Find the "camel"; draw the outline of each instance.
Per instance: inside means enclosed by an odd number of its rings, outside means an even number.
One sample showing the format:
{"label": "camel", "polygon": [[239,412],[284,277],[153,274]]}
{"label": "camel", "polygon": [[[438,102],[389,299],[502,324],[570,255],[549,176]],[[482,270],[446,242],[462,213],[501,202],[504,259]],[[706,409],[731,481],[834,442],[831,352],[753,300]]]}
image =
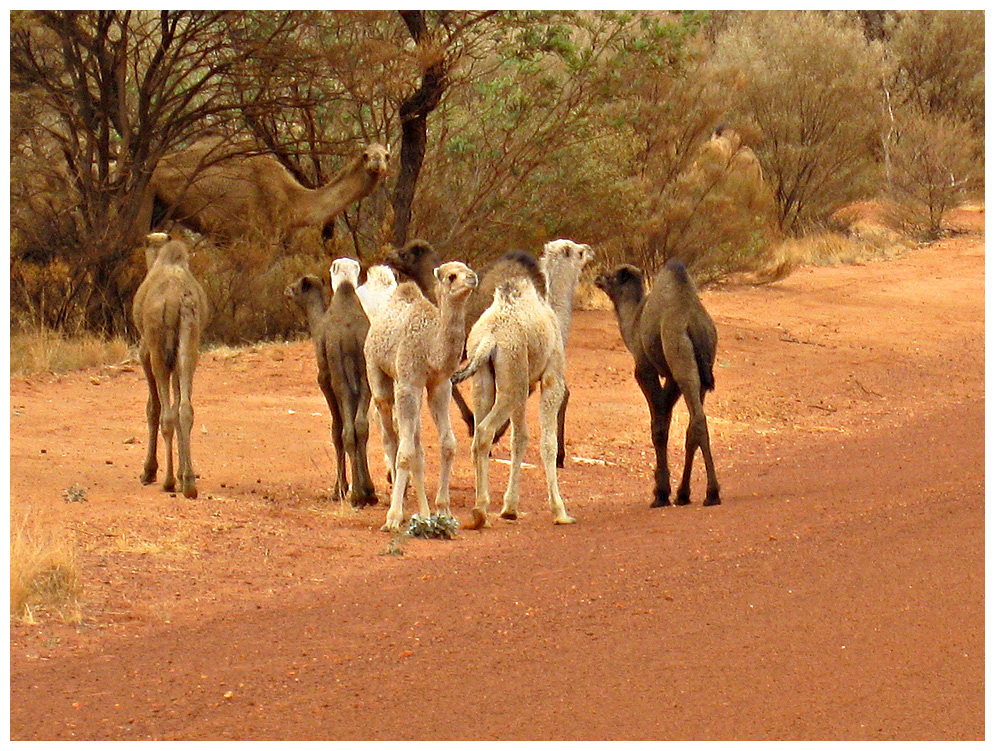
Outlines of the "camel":
{"label": "camel", "polygon": [[197,232],[226,241],[247,237],[284,242],[294,230],[304,227],[319,227],[325,240],[330,238],[335,219],[353,203],[371,194],[386,174],[390,155],[389,147],[371,143],[322,188],[306,189],[270,154],[234,153],[236,147],[215,136],[201,139],[184,150],[163,157],[153,172],[140,220],[145,228],[162,222],[160,215],[168,211],[173,220]]}
{"label": "camel", "polygon": [[149,390],[146,412],[149,433],[148,448],[141,481],[146,485],[154,483],[158,469],[157,452],[157,431],[161,431],[165,448],[166,467],[162,489],[172,493],[176,487],[172,450],[174,432],[178,425],[177,446],[180,490],[186,498],[197,498],[196,476],[192,465],[190,439],[194,415],[191,399],[193,377],[199,354],[199,342],[209,314],[207,295],[189,270],[189,248],[180,240],[172,240],[162,232],[148,235],[146,247],[147,272],[135,295],[132,308],[133,319],[140,336],[139,353]]}
{"label": "camel", "polygon": [[446,262],[436,268],[438,308],[432,304],[412,281],[400,284],[371,324],[365,347],[368,378],[380,421],[386,455],[393,482],[390,506],[382,531],[398,532],[404,517],[403,502],[409,474],[415,489],[420,517],[431,515],[424,486],[424,456],[421,438],[421,402],[423,389],[427,392],[430,411],[439,437],[440,475],[435,504],[439,515],[450,516],[449,485],[456,444],[449,417],[451,390],[450,377],[459,365],[465,342],[465,316],[468,297],[478,282],[476,273],[462,262]]}
{"label": "camel", "polygon": [[362,285],[358,284],[360,266],[358,262],[350,258],[338,258],[333,261],[330,270],[333,292],[341,281],[348,280],[353,284],[367,317],[371,320],[378,314],[384,303],[393,293],[397,286],[397,281],[391,268],[382,264],[373,265],[367,269],[366,280]]}
{"label": "camel", "polygon": [[472,375],[475,427],[472,445],[476,482],[476,499],[471,527],[475,529],[491,526],[486,512],[489,502],[488,477],[488,457],[498,428],[511,419],[511,468],[501,518],[518,519],[520,469],[528,440],[526,412],[527,399],[537,384],[541,384],[541,437],[540,450],[546,478],[548,499],[555,524],[569,524],[575,521],[567,512],[559,492],[555,459],[557,450],[556,421],[565,393],[563,342],[557,318],[552,308],[528,277],[518,276],[501,281],[494,292],[493,302],[474,324],[467,339],[468,364],[451,377],[455,384]]}
{"label": "camel", "polygon": [[[588,244],[579,244],[567,239],[559,239],[545,243],[540,260],[540,265],[547,284],[547,298],[557,318],[565,353],[572,321],[573,306],[580,277],[586,264],[594,258],[594,252]],[[565,393],[557,419],[557,447],[556,466],[562,468],[565,462],[565,416],[570,394],[569,387],[565,386]]]}
{"label": "camel", "polygon": [[[327,305],[321,281],[315,276],[305,276],[286,288],[285,294],[305,310],[315,349],[318,369],[317,382],[327,402],[332,420],[331,435],[336,454],[336,470],[335,497],[340,500],[348,497],[352,507],[359,508],[378,502],[368,465],[367,450],[369,432],[368,417],[371,396],[367,379],[364,346],[369,324],[351,280],[339,280]],[[351,461],[351,483],[346,480],[346,456]]]}
{"label": "camel", "polygon": [[[471,302],[467,317],[467,332],[493,300],[495,288],[506,280],[517,277],[525,277],[530,279],[541,297],[547,299],[556,315],[565,353],[571,324],[574,299],[583,268],[594,256],[591,246],[564,239],[559,239],[545,243],[538,265],[533,255],[522,252],[510,252],[499,258],[485,274]],[[569,392],[567,387],[557,420],[557,447],[556,466],[562,468],[565,463],[565,416]],[[458,389],[454,389],[453,397],[464,421],[472,435],[475,424],[473,414]],[[499,440],[509,425],[505,424],[497,430],[495,440]]]}
{"label": "camel", "polygon": [[416,239],[393,251],[386,260],[387,264],[400,275],[402,279],[414,282],[423,294],[433,305],[437,305],[435,269],[442,263],[441,258],[431,245],[425,241]]}
{"label": "camel", "polygon": [[713,321],[705,309],[683,263],[671,258],[659,272],[649,293],[645,294],[642,270],[630,265],[623,265],[598,276],[595,283],[612,300],[622,337],[635,362],[635,378],[647,401],[650,410],[652,438],[656,455],[655,485],[653,507],[670,506],[670,485],[667,461],[667,446],[673,406],[682,395],[689,411],[689,424],[686,432],[684,469],[676,497],[676,505],[690,504],[690,483],[693,460],[697,449],[701,449],[707,473],[706,506],[720,504],[719,487],[712,458],[707,421],[703,405],[705,394],[714,388],[713,368],[717,342],[717,332]]}

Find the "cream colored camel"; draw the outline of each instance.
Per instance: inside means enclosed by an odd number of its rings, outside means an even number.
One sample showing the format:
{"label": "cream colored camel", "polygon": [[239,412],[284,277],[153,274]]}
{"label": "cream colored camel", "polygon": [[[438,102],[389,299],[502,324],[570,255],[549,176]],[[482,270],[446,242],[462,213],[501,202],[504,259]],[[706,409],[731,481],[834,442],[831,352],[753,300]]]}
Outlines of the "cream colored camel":
{"label": "cream colored camel", "polygon": [[594,257],[594,253],[589,245],[577,243],[567,239],[559,239],[545,243],[540,260],[540,266],[546,279],[547,298],[557,318],[565,350],[568,341],[576,292],[583,269]]}
{"label": "cream colored camel", "polygon": [[271,155],[238,153],[238,147],[217,136],[197,141],[185,150],[163,157],[153,173],[140,219],[146,228],[153,225],[157,204],[168,210],[171,219],[199,233],[229,241],[244,238],[285,241],[292,231],[304,227],[318,227],[329,238],[333,221],[353,203],[369,195],[381,181],[387,172],[390,150],[379,144],[369,145],[324,186],[316,189],[305,188]]}
{"label": "cream colored camel", "polygon": [[196,480],[191,458],[190,438],[194,412],[191,401],[192,383],[199,352],[199,339],[208,318],[208,302],[204,290],[190,272],[187,245],[179,240],[170,240],[162,232],[149,235],[146,253],[148,271],[135,296],[132,309],[133,319],[140,335],[140,357],[149,387],[149,396],[146,410],[149,434],[147,455],[141,479],[144,485],[154,483],[158,469],[157,454],[157,431],[161,430],[165,447],[166,465],[163,489],[172,493],[176,485],[172,454],[173,435],[178,423],[177,449],[180,489],[187,498],[197,498]]}
{"label": "cream colored camel", "polygon": [[472,375],[475,429],[472,445],[476,482],[476,504],[473,510],[472,529],[490,526],[487,514],[489,501],[488,478],[488,458],[497,429],[511,419],[511,468],[501,518],[516,519],[518,514],[520,469],[528,441],[526,410],[528,397],[538,383],[541,387],[540,415],[541,425],[540,453],[545,472],[549,505],[556,525],[575,522],[567,513],[559,492],[556,465],[556,420],[565,393],[563,344],[557,319],[551,307],[526,277],[513,277],[499,284],[492,303],[473,326],[467,340],[468,364],[454,375],[452,381],[458,382]]}
{"label": "cream colored camel", "polygon": [[431,303],[413,282],[401,283],[371,324],[365,346],[368,378],[380,421],[385,451],[393,482],[390,506],[383,531],[399,532],[404,516],[403,501],[409,474],[416,492],[419,514],[426,518],[430,513],[424,482],[424,455],[421,437],[421,403],[423,390],[427,391],[430,410],[439,436],[440,473],[435,505],[440,514],[449,515],[449,481],[457,444],[450,422],[451,376],[461,360],[465,339],[465,310],[470,293],[477,285],[477,275],[461,262],[446,262],[436,268],[438,309]]}
{"label": "cream colored camel", "polygon": [[[567,239],[559,239],[546,243],[538,263],[530,253],[510,252],[499,258],[484,275],[477,292],[473,295],[467,317],[468,331],[493,300],[494,290],[505,281],[518,277],[530,279],[535,286],[539,295],[547,300],[556,315],[565,353],[571,325],[574,300],[581,273],[584,267],[595,255],[588,244],[580,244]],[[565,414],[570,392],[567,387],[557,420],[557,467],[563,467],[565,460]],[[473,415],[458,389],[454,389],[453,397],[468,428],[472,434],[474,423]],[[506,423],[498,429],[494,440],[499,440],[507,428]]]}
{"label": "cream colored camel", "polygon": [[359,261],[349,258],[338,258],[333,261],[330,270],[330,275],[333,291],[344,281],[349,281],[354,287],[367,317],[371,320],[377,315],[385,302],[393,293],[398,285],[393,272],[389,266],[379,264],[368,267],[366,280],[362,285],[358,284],[360,269]]}

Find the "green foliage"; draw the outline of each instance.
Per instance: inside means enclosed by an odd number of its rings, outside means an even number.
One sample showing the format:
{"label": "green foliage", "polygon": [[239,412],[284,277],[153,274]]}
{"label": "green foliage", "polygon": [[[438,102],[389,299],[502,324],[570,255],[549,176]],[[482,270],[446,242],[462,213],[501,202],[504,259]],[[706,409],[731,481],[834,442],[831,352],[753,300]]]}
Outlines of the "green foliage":
{"label": "green foliage", "polygon": [[[983,187],[984,119],[984,14],[980,11],[801,12],[731,11],[424,11],[425,33],[416,42],[398,11],[110,11],[14,11],[11,16],[11,321],[16,326],[122,333],[144,265],[135,248],[147,225],[141,196],[159,157],[207,132],[249,137],[260,150],[273,154],[305,187],[322,185],[366,142],[392,143],[394,165],[386,183],[339,219],[333,241],[295,238],[281,248],[238,244],[222,250],[202,241],[194,264],[215,309],[206,340],[231,343],[303,332],[303,318],[283,299],[283,287],[303,272],[326,276],[329,257],[346,253],[369,261],[380,253],[394,224],[399,188],[401,106],[416,97],[427,70],[442,74],[441,98],[427,119],[427,141],[413,196],[408,236],[429,239],[446,258],[459,258],[479,267],[509,249],[533,250],[557,236],[593,243],[605,261],[631,261],[653,270],[670,257],[682,257],[701,280],[771,264],[781,233],[798,235],[822,224],[841,204],[886,193],[913,208],[912,226],[935,233],[943,209]],[[713,152],[719,126],[739,140],[729,154]]]}
{"label": "green foliage", "polygon": [[411,516],[406,534],[412,537],[426,538],[453,539],[459,526],[458,520],[452,516],[433,513],[427,518],[423,518],[416,514]]}

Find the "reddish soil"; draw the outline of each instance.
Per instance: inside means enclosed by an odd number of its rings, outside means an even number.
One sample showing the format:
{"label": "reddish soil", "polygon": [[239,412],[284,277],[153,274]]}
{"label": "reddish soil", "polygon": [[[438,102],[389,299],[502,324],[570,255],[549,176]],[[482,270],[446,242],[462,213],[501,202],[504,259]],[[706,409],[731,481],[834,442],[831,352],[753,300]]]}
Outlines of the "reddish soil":
{"label": "reddish soil", "polygon": [[[138,483],[145,443],[143,376],[134,365],[11,381],[11,516],[61,530],[75,541],[83,584],[80,626],[43,614],[34,625],[10,622],[11,739],[984,739],[984,214],[958,216],[968,231],[889,261],[849,267],[803,269],[771,287],[716,287],[702,294],[718,325],[717,390],[707,403],[723,505],[703,508],[704,480],[698,459],[691,507],[650,509],[652,458],[646,406],[631,376],[631,364],[610,311],[578,311],[568,352],[568,461],[559,478],[575,526],[552,526],[540,469],[523,471],[522,518],[480,532],[461,529],[454,540],[393,539],[381,531],[386,506],[353,511],[327,500],[333,469],[327,410],[314,383],[314,357],[308,342],[204,354],[196,376],[194,454],[201,496],[193,501]],[[455,512],[466,525],[474,495],[467,436],[459,425],[460,449],[452,487]],[[679,408],[670,465],[681,462],[686,413]],[[431,494],[437,469],[434,431],[425,429]],[[385,477],[377,431],[370,452],[376,479]],[[508,468],[495,460],[491,485],[498,500]],[[534,403],[528,462],[539,464]],[[66,501],[65,489],[84,488],[86,501]],[[506,438],[494,457],[507,457]]]}

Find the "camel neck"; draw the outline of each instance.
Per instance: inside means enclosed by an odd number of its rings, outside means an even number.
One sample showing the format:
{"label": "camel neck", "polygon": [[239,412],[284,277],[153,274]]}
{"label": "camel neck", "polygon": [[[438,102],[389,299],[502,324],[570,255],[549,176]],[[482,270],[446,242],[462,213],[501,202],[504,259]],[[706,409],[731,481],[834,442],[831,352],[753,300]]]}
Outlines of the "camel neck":
{"label": "camel neck", "polygon": [[616,316],[619,324],[619,328],[625,344],[632,354],[636,352],[636,345],[637,333],[636,329],[641,300],[622,299],[613,300]]}
{"label": "camel neck", "polygon": [[308,320],[309,330],[313,337],[320,329],[320,325],[325,312],[325,303],[319,290],[311,290],[304,298],[306,316]]}
{"label": "camel neck", "polygon": [[305,194],[302,203],[302,219],[306,225],[321,225],[335,218],[353,203],[368,195],[376,185],[376,179],[362,168],[343,174],[321,188],[308,190]]}
{"label": "camel neck", "polygon": [[465,326],[466,298],[456,303],[447,297],[442,295],[439,308],[439,326],[430,359],[435,370],[440,371],[455,371],[462,357],[466,335]]}

